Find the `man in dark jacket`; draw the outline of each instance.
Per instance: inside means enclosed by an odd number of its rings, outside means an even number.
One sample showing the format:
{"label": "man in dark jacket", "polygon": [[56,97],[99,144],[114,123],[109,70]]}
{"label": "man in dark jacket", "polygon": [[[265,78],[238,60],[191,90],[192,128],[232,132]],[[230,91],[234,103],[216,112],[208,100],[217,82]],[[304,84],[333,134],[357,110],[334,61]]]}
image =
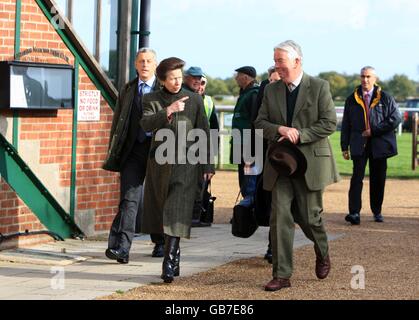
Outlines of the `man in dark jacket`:
{"label": "man in dark jacket", "polygon": [[383,218],[381,213],[384,194],[387,165],[387,158],[397,155],[397,148],[395,131],[401,120],[397,104],[393,98],[376,85],[377,79],[374,67],[367,66],[361,69],[361,85],[356,88],[354,93],[346,99],[341,132],[341,147],[344,159],[353,161],[353,172],[349,192],[349,214],[345,217],[346,221],[356,225],[360,224],[361,197],[366,164],[369,160],[370,184],[370,206],[376,222],[383,222]]}
{"label": "man in dark jacket", "polygon": [[[116,260],[120,263],[128,263],[130,249],[135,231],[136,224],[141,221],[141,204],[142,192],[151,140],[151,135],[143,130],[139,125],[142,114],[142,99],[143,95],[159,88],[155,75],[157,64],[155,51],[147,48],[141,48],[137,54],[135,64],[138,77],[127,84],[121,89],[115,109],[111,130],[108,157],[102,168],[107,170],[120,172],[120,199],[119,210],[112,224],[108,242],[108,248],[105,253],[108,258]],[[152,257],[164,257],[164,236],[159,234],[152,234],[151,239],[155,245],[152,253]]]}
{"label": "man in dark jacket", "polygon": [[[256,106],[256,101],[259,89],[259,86],[256,81],[256,76],[257,76],[255,68],[251,66],[245,66],[235,70],[237,73],[235,79],[240,89],[240,94],[235,107],[232,122],[232,129],[239,130],[241,134],[240,149],[242,152],[245,147],[249,148],[254,154],[254,141],[253,132],[251,135],[251,141],[246,141],[246,136],[243,134],[245,130],[254,130],[253,121],[256,117],[257,113]],[[239,185],[243,199],[239,204],[246,207],[252,207],[254,203],[254,199],[256,190],[256,183],[257,175],[253,174],[245,174],[245,170],[250,170],[251,163],[245,163],[243,157],[238,165]],[[231,151],[231,162],[233,162],[234,145],[235,141],[232,138]]]}
{"label": "man in dark jacket", "polygon": [[[192,66],[184,72],[184,79],[183,88],[189,91],[197,93],[202,96],[204,103],[205,113],[208,119],[210,129],[214,129],[219,130],[219,125],[214,103],[212,97],[205,94],[207,79],[202,69],[196,66]],[[210,188],[210,180],[206,185],[202,178],[200,173],[198,183],[197,194],[194,206],[192,222],[192,227],[207,227],[211,226],[212,221],[208,221],[208,217],[202,217],[201,214],[202,202],[202,193],[208,193],[208,188]],[[212,146],[215,153],[215,148],[218,148],[218,143],[214,142]],[[206,190],[202,189],[206,186]]]}

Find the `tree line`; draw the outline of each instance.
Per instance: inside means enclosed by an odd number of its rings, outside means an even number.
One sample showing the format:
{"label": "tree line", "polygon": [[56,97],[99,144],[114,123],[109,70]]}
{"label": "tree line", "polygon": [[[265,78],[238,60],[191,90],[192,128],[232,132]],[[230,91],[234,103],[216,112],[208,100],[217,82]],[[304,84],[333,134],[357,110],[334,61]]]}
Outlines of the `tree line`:
{"label": "tree line", "polygon": [[[348,75],[339,73],[334,71],[323,72],[318,75],[318,77],[328,81],[333,99],[337,101],[344,101],[349,95],[353,93],[355,87],[360,84],[360,79],[359,74]],[[400,74],[395,74],[393,77],[387,80],[379,80],[378,84],[398,101],[403,101],[407,99],[405,98],[419,96],[419,82],[409,79],[406,75]],[[227,95],[238,96],[239,92],[239,89],[233,76],[225,79],[208,77],[208,82],[206,90],[207,94],[212,96]],[[267,78],[267,72],[258,76],[256,80],[260,81]]]}

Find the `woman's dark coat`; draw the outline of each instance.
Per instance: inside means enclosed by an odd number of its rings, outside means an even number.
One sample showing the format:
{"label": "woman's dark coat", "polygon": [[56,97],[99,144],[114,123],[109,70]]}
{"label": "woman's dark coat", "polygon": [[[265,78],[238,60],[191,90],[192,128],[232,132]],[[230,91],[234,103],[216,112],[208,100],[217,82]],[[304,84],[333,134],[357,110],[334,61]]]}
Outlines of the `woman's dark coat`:
{"label": "woman's dark coat", "polygon": [[[189,238],[190,234],[193,207],[195,199],[199,172],[214,173],[214,165],[209,163],[210,155],[208,154],[210,143],[209,139],[206,143],[204,158],[207,164],[192,164],[187,161],[183,164],[179,164],[179,155],[177,144],[174,152],[175,164],[159,163],[163,155],[162,152],[164,147],[174,147],[174,144],[163,141],[157,141],[159,135],[164,135],[163,129],[167,129],[166,133],[174,133],[177,139],[180,132],[178,124],[186,124],[186,135],[191,129],[201,128],[209,138],[209,126],[204,109],[202,96],[182,89],[175,95],[162,88],[162,90],[148,94],[143,97],[143,117],[140,123],[145,131],[152,131],[153,135],[146,175],[144,197],[144,210],[142,232],[147,233],[164,233],[171,236]],[[172,122],[167,118],[166,109],[169,105],[185,96],[190,97],[185,102],[185,111],[173,114]],[[196,142],[192,141],[186,143],[186,151]]]}

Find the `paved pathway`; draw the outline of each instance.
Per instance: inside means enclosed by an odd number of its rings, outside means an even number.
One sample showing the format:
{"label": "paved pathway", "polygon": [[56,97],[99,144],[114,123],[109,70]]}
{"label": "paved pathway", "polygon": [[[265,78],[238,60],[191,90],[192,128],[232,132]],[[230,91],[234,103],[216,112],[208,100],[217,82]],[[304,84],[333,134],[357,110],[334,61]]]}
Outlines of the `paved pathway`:
{"label": "paved pathway", "polygon": [[[130,255],[130,263],[125,265],[119,264],[106,258],[104,252],[107,247],[107,241],[89,241],[69,240],[41,245],[31,249],[59,253],[64,251],[68,254],[74,254],[89,258],[85,261],[79,262],[66,266],[59,266],[13,263],[0,261],[0,299],[16,299],[23,300],[27,299],[46,300],[66,299],[87,300],[111,294],[117,291],[126,291],[133,288],[156,282],[161,282],[160,276],[162,258],[152,258],[151,253],[153,246],[148,236],[135,237]],[[247,239],[238,238],[231,236],[231,225],[220,224],[202,228],[192,228],[191,240],[181,239],[181,276],[189,276],[238,259],[264,255],[267,247],[268,228],[264,227],[259,228],[253,236]],[[298,247],[311,243],[303,235],[301,231],[296,229],[294,247]],[[329,236],[331,241],[337,236]]]}

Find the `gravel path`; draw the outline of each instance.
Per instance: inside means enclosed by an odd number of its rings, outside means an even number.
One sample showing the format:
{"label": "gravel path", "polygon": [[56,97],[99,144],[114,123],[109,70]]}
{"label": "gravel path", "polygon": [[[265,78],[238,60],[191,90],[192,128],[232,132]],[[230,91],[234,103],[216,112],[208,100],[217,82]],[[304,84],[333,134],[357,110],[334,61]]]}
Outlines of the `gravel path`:
{"label": "gravel path", "polygon": [[[366,299],[419,299],[419,180],[388,180],[383,209],[384,223],[374,223],[368,205],[368,179],[364,185],[363,201],[365,209],[361,215],[361,226],[351,226],[343,220],[346,213],[349,179],[345,178],[341,182],[328,187],[324,196],[324,218],[327,231],[333,233],[344,233],[343,237],[330,243],[332,270],[328,278],[324,280],[317,280],[314,271],[315,258],[312,246],[306,246],[294,251],[294,273],[291,279],[292,287],[275,292],[264,292],[263,287],[271,279],[271,266],[261,257],[236,261],[190,277],[181,277],[169,285],[161,283],[141,287],[122,294],[115,294],[105,299],[163,299],[174,300],[203,299],[207,300],[244,299],[343,299],[347,300]],[[238,190],[236,172],[218,172],[213,181],[213,192],[217,197],[215,223],[228,223]]]}

